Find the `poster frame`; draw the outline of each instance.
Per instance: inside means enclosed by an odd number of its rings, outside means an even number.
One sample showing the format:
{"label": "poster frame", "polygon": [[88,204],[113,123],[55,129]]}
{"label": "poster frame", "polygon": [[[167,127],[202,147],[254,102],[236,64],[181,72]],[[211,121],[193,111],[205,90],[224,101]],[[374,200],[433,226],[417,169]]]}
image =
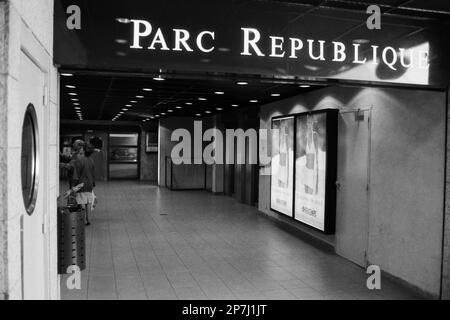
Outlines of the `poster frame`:
{"label": "poster frame", "polygon": [[[293,156],[294,160],[293,165],[293,175],[294,175],[292,180],[293,182],[292,193],[292,216],[289,215],[272,208],[272,164],[271,162],[270,173],[270,201],[269,199],[270,205],[270,210],[276,213],[289,219],[294,219],[295,215],[294,208],[296,207],[294,206],[295,200],[295,145],[296,121],[296,117],[293,115],[282,115],[284,116],[279,116],[271,118],[271,134],[270,141],[272,141],[273,122],[285,119],[292,119],[293,121],[293,130],[294,134],[293,141]],[[271,150],[270,154],[272,158],[272,149],[273,147],[271,143]]]}
{"label": "poster frame", "polygon": [[294,159],[296,159],[297,151],[297,118],[308,115],[319,114],[323,113],[327,115],[326,120],[326,124],[327,128],[326,132],[327,144],[326,169],[325,192],[325,212],[324,231],[296,219],[295,211],[296,205],[296,199],[295,195],[296,189],[296,166],[294,161],[293,180],[293,190],[292,217],[291,217],[276,210],[272,209],[272,174],[270,177],[270,210],[290,220],[294,221],[294,223],[302,225],[327,235],[335,234],[336,216],[336,189],[338,157],[337,149],[338,141],[338,121],[339,109],[328,109],[323,109],[277,116],[271,118],[271,129],[273,126],[273,122],[281,119],[294,117],[294,135],[293,139],[294,143]]}

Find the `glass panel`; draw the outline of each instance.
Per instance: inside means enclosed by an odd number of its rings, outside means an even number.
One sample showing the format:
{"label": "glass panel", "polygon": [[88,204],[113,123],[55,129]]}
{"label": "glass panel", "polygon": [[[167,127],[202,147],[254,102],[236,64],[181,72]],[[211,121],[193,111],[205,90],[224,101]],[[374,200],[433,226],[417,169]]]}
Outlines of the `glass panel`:
{"label": "glass panel", "polygon": [[116,147],[110,147],[110,151],[109,158],[111,163],[118,162],[127,162],[136,163],[138,160],[138,148]]}
{"label": "glass panel", "polygon": [[111,163],[109,166],[109,178],[112,179],[134,179],[138,178],[138,165],[136,164],[123,164]]}
{"label": "glass panel", "polygon": [[138,135],[137,133],[135,134],[110,134],[110,145],[115,146],[138,146]]}

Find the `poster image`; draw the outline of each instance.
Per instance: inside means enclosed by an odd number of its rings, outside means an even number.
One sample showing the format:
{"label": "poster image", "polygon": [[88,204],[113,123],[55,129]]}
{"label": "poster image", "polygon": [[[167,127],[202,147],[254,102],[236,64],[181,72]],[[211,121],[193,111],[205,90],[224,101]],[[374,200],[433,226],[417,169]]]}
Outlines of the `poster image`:
{"label": "poster image", "polygon": [[273,120],[272,125],[272,144],[271,187],[271,209],[288,216],[293,217],[293,193],[294,187],[293,183],[294,167],[294,118],[292,117]]}
{"label": "poster image", "polygon": [[296,118],[296,134],[295,187],[295,219],[320,230],[325,232],[325,215],[327,152],[327,113],[303,114]]}

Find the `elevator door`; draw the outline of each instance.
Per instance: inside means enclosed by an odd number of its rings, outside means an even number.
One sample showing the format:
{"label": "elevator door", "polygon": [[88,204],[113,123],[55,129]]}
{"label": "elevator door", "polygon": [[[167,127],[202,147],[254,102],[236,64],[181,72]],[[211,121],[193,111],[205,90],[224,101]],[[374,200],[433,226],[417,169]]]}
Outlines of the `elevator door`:
{"label": "elevator door", "polygon": [[[20,76],[20,89],[21,95],[20,99],[21,107],[25,108],[28,104],[33,104],[36,110],[37,126],[37,137],[38,171],[37,178],[38,182],[37,189],[37,196],[35,208],[31,214],[23,213],[22,220],[21,247],[22,245],[22,287],[24,299],[45,299],[47,296],[46,279],[48,282],[48,241],[47,236],[44,232],[44,223],[47,218],[46,213],[46,185],[48,180],[47,176],[46,149],[44,146],[48,142],[47,137],[47,126],[43,103],[43,96],[45,84],[45,75],[33,61],[23,52],[21,53]],[[18,198],[16,201],[21,204],[22,200]]]}
{"label": "elevator door", "polygon": [[346,258],[361,266],[366,267],[366,255],[368,240],[369,198],[369,175],[370,143],[370,121],[371,114],[370,110],[362,110],[360,111],[341,113],[339,120],[338,167],[337,198],[336,241],[336,252]]}

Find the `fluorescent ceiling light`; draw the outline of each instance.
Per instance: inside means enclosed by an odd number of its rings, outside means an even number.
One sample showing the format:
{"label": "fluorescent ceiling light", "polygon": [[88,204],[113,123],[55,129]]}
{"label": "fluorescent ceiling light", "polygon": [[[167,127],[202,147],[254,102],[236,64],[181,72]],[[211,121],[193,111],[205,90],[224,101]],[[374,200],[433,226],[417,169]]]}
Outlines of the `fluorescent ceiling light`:
{"label": "fluorescent ceiling light", "polygon": [[216,91],[215,94],[218,95],[222,95],[225,93],[221,91]]}
{"label": "fluorescent ceiling light", "polygon": [[244,86],[249,84],[247,83],[249,82],[242,81],[240,81],[235,84],[240,85]]}

